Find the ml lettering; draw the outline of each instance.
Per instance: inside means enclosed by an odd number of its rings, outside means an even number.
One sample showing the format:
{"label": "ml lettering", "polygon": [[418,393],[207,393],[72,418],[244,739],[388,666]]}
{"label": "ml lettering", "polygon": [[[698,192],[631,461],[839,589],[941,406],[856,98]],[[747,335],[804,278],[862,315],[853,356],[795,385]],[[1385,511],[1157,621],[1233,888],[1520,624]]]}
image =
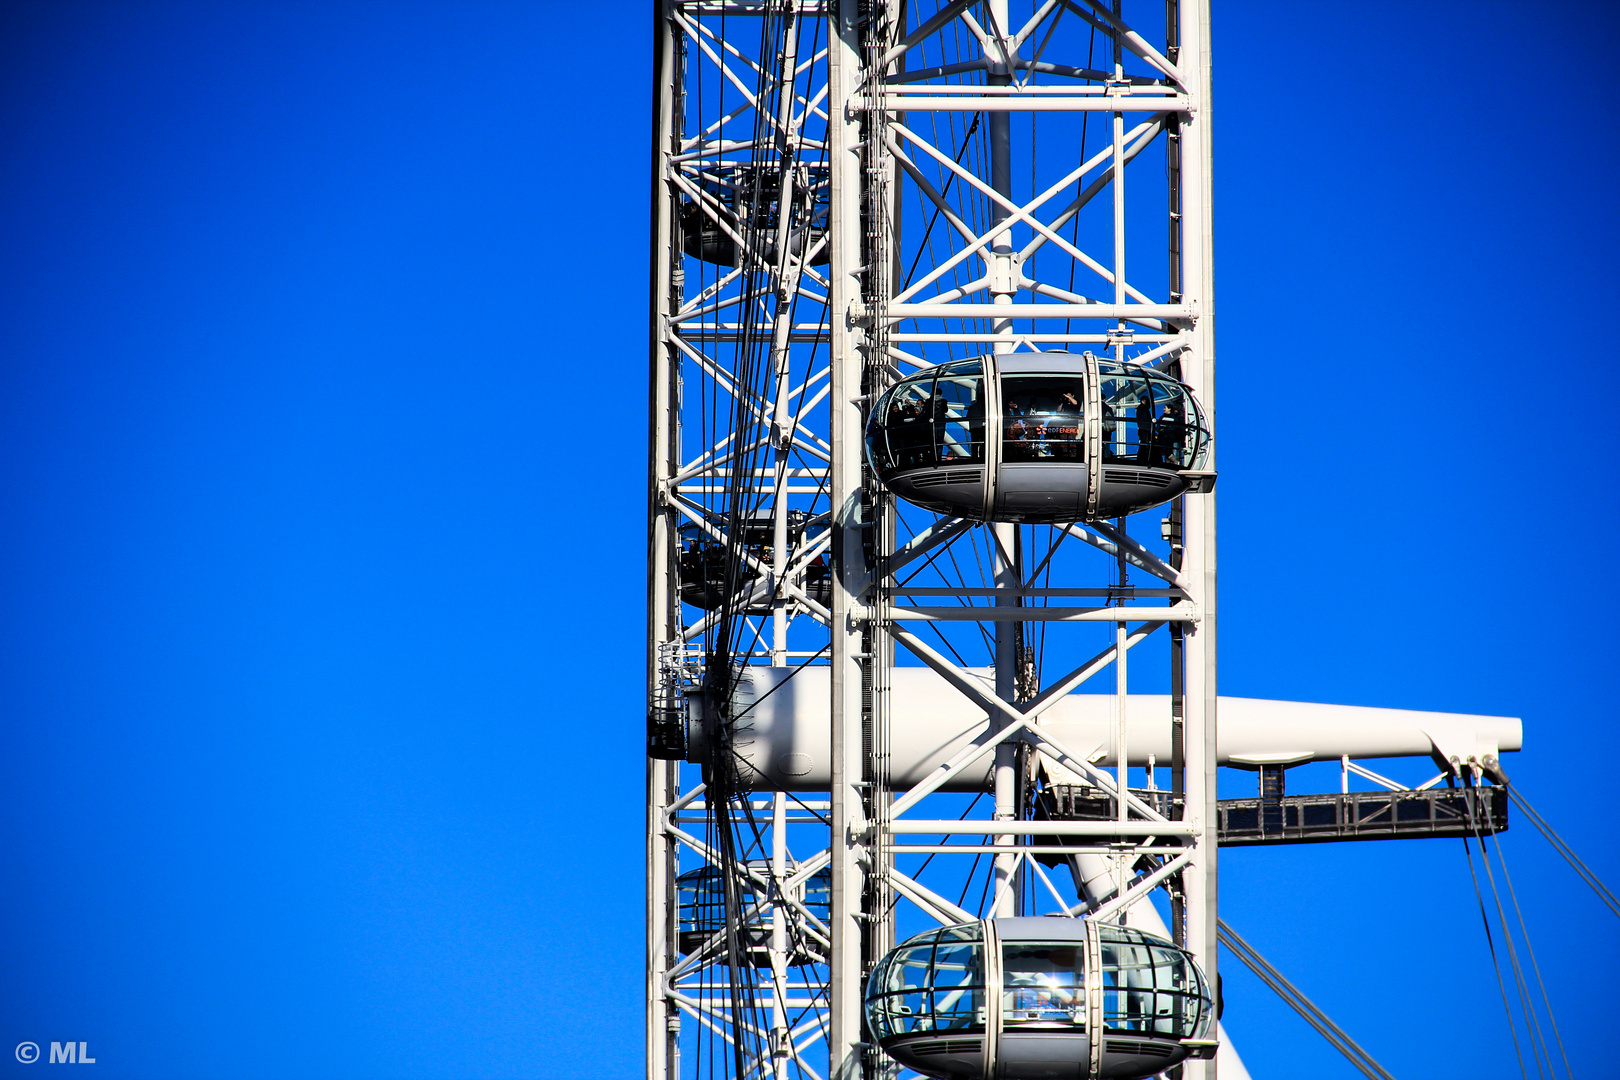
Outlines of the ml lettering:
{"label": "ml lettering", "polygon": [[88,1043],[82,1042],[51,1043],[49,1060],[50,1064],[65,1063],[94,1064],[96,1059],[88,1055]]}

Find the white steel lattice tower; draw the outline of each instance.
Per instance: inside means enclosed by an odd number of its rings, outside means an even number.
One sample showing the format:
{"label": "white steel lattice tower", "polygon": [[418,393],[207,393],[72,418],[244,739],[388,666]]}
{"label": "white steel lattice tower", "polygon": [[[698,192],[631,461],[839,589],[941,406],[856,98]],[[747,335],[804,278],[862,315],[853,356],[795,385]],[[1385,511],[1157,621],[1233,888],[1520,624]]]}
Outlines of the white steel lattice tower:
{"label": "white steel lattice tower", "polygon": [[[1215,978],[1216,948],[1214,384],[1207,1],[985,0],[659,0],[656,9],[649,494],[647,1055],[649,1078],[894,1075],[897,1067],[863,1025],[863,980],[896,940],[927,926],[1028,914],[1061,914],[1155,929],[1154,890],[1168,896],[1168,932]],[[1019,371],[1072,374],[1074,429],[1019,397]],[[1197,461],[1149,446],[1179,385],[1197,400],[1173,422],[1201,439]],[[916,385],[934,433],[913,461],[897,431],[924,416],[904,403]],[[1103,717],[1111,734],[1099,753],[1066,744],[1080,715]],[[1108,807],[1096,820],[1058,819],[1057,806],[1087,796]],[[1196,1056],[1180,1066],[1185,1077],[1213,1076],[1214,1062]],[[1095,1075],[1102,1043],[1096,1038],[1078,1075]],[[1070,476],[1044,488],[1012,477]],[[947,506],[950,484],[978,493]],[[1062,510],[1063,483],[1083,493]]]}

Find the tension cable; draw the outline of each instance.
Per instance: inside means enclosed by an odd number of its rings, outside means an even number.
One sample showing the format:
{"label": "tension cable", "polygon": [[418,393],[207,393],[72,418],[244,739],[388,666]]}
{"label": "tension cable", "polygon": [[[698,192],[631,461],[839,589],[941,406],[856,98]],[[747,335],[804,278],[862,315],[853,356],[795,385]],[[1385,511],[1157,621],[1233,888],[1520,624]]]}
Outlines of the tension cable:
{"label": "tension cable", "polygon": [[1509,782],[1498,767],[1497,772],[1503,782],[1502,786],[1528,819],[1570,865],[1599,898],[1616,916],[1620,916],[1620,902],[1562,838],[1528,802],[1517,787]]}
{"label": "tension cable", "polygon": [[1517,1031],[1502,975],[1500,961],[1496,949],[1473,860],[1468,838],[1465,834],[1463,838],[1464,848],[1488,946],[1502,999],[1521,1076],[1528,1080],[1528,1074],[1523,1062],[1522,1051],[1517,1036]]}
{"label": "tension cable", "polygon": [[1250,945],[1232,930],[1224,920],[1218,920],[1218,939],[1246,966],[1275,992],[1369,1080],[1394,1080],[1393,1076],[1379,1065],[1375,1060]]}
{"label": "tension cable", "polygon": [[[1507,866],[1499,835],[1493,835],[1496,858],[1502,872],[1510,903],[1514,910],[1531,964],[1554,1038],[1562,1057],[1567,1075],[1574,1076],[1562,1039],[1533,947]],[[1552,1062],[1548,1054],[1549,1068]]]}

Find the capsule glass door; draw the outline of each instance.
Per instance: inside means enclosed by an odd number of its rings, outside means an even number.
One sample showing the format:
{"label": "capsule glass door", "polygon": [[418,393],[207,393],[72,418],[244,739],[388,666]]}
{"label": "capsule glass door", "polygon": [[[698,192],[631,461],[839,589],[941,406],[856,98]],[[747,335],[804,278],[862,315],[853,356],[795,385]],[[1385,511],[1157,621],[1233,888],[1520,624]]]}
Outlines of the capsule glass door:
{"label": "capsule glass door", "polygon": [[999,520],[1048,521],[1073,521],[1083,517],[1088,482],[1084,406],[1086,391],[1083,371],[1057,373],[1001,375],[1001,459],[996,488],[996,515]]}
{"label": "capsule glass door", "polygon": [[984,429],[985,409],[982,392],[982,365],[976,361],[948,365],[942,369],[935,382],[933,394],[933,411],[939,465],[946,466],[964,464],[984,464]]}

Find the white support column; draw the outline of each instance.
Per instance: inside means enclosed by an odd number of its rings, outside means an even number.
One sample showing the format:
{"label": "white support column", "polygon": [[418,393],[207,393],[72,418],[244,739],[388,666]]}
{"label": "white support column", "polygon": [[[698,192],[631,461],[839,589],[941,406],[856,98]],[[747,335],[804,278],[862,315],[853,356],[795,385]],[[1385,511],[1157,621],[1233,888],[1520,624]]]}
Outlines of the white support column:
{"label": "white support column", "polygon": [[836,1080],[854,1080],[862,1074],[861,1020],[862,946],[861,911],[866,869],[866,821],[859,787],[863,766],[860,598],[848,592],[848,584],[866,577],[858,516],[861,485],[861,412],[853,400],[861,391],[861,334],[852,317],[861,303],[862,177],[860,112],[855,107],[863,67],[857,0],[833,0],[829,29],[828,143],[831,186],[830,244],[831,348],[830,435],[833,449],[829,483],[834,531],[831,624],[831,864],[829,1026],[830,1076]]}
{"label": "white support column", "polygon": [[[1114,164],[1111,181],[1113,197],[1113,293],[1115,306],[1123,306],[1126,302],[1126,249],[1125,156],[1124,111],[1115,111],[1112,115],[1112,160]],[[1113,44],[1113,75],[1118,84],[1124,84],[1122,43],[1115,33]],[[1122,318],[1116,323],[1120,336],[1115,347],[1115,359],[1123,363],[1125,359],[1124,333],[1130,328]],[[1119,0],[1114,0],[1114,12],[1117,19],[1121,6]]]}
{"label": "white support column", "polygon": [[[674,202],[665,179],[666,154],[679,144],[674,91],[678,76],[674,32],[666,11],[659,11],[655,28],[655,122],[651,184],[652,213],[650,365],[650,477],[652,484],[648,513],[648,603],[647,703],[650,710],[661,684],[659,644],[678,639],[679,628],[673,624],[673,525],[660,494],[677,467],[678,446],[674,388],[677,366],[665,337],[672,306],[672,274],[680,256],[672,246]],[[675,788],[678,765],[649,757],[646,763],[647,807],[646,832],[646,1064],[648,1080],[679,1080],[678,1018],[663,991],[664,979],[675,958],[669,933],[676,848],[663,829],[663,817]]]}
{"label": "white support column", "polygon": [[[763,536],[771,553],[743,551],[752,648],[750,664],[768,659],[779,676],[797,677],[797,692],[776,697],[814,703],[809,722],[829,725],[815,737],[829,757],[826,774],[816,762],[816,792],[828,791],[829,850],[812,854],[798,849],[797,887],[768,895],[771,963],[768,976],[750,980],[754,1006],[768,1017],[760,1027],[734,1032],[725,979],[715,980],[715,953],[698,949],[672,968],[675,915],[669,894],[676,864],[674,843],[649,843],[648,1076],[654,1080],[678,1080],[677,1041],[655,1035],[660,1023],[666,1033],[676,1004],[721,1040],[737,1033],[748,1040],[751,1059],[768,1031],[774,1052],[756,1063],[753,1080],[778,1080],[795,1056],[785,1055],[797,1030],[803,1049],[817,1043],[803,1067],[826,1080],[857,1080],[884,1075],[883,1054],[862,1044],[862,984],[867,965],[888,946],[885,863],[896,848],[940,854],[936,869],[955,859],[965,872],[982,847],[960,843],[973,834],[993,838],[991,909],[968,911],[934,893],[927,883],[894,888],[902,904],[917,904],[933,918],[1015,914],[1019,906],[1017,883],[1025,833],[1078,840],[1054,850],[1095,853],[1109,872],[1150,847],[1163,857],[1170,836],[1186,841],[1154,876],[1140,882],[1133,922],[1152,887],[1180,880],[1189,903],[1176,909],[1187,929],[1187,942],[1209,969],[1214,967],[1214,515],[1211,495],[1187,496],[1184,573],[1169,570],[1155,557],[1102,527],[1072,532],[1184,588],[1185,602],[1164,606],[1181,595],[1147,588],[1120,604],[1094,608],[1085,599],[1069,604],[1060,596],[1109,596],[1108,582],[1090,554],[1097,576],[1068,577],[1084,564],[1067,558],[1053,567],[1065,580],[1027,608],[1019,559],[1020,528],[1004,521],[962,538],[964,549],[977,539],[990,558],[958,570],[953,559],[945,582],[963,598],[993,597],[973,608],[894,597],[895,576],[873,582],[873,568],[866,565],[863,502],[863,413],[884,382],[876,361],[916,365],[945,359],[952,343],[961,357],[989,351],[1006,358],[1024,341],[1139,362],[1181,354],[1185,377],[1213,413],[1212,338],[1210,316],[1207,0],[1182,0],[1172,19],[1185,30],[1166,38],[1166,50],[1177,49],[1172,65],[1130,31],[1123,65],[1092,64],[1087,54],[1090,28],[1077,29],[1080,20],[1054,21],[1069,5],[1038,5],[1033,14],[1015,13],[1009,0],[987,0],[910,13],[908,25],[884,42],[883,6],[892,20],[904,10],[898,0],[831,0],[815,10],[719,0],[664,0],[660,45],[679,68],[684,42],[688,66],[704,75],[669,74],[669,58],[660,53],[659,154],[668,154],[671,125],[687,124],[678,175],[665,178],[678,188],[654,206],[654,227],[664,246],[654,252],[654,313],[666,328],[683,267],[693,282],[693,300],[677,327],[664,329],[654,363],[665,373],[654,389],[653,446],[679,448],[680,394],[684,376],[689,413],[703,403],[705,439],[663,460],[655,449],[652,473],[656,490],[678,474],[680,519],[656,509],[648,540],[652,568],[650,642],[674,633],[693,643],[714,631],[715,615],[687,612],[692,625],[681,627],[675,523],[689,521],[709,544],[726,539],[714,523],[745,488],[754,505],[770,505],[773,519]],[[1017,743],[1024,739],[1042,746],[1054,762],[1100,787],[1111,783],[1103,768],[1071,752],[1046,727],[1030,727],[1042,699],[1022,713],[1018,627],[1039,620],[1044,635],[1079,636],[1075,623],[1115,621],[1115,643],[1046,690],[1059,694],[1106,669],[1116,646],[1136,644],[1147,627],[1176,619],[1187,638],[1176,670],[1185,675],[1186,756],[1175,758],[1189,797],[1184,821],[1037,823],[1020,820]],[[983,745],[973,769],[991,768],[995,799],[960,823],[930,809],[939,776],[919,781],[891,807],[886,792],[865,786],[883,775],[889,747],[881,725],[865,726],[883,711],[883,656],[911,621],[927,621],[955,648],[967,640],[962,667],[979,667],[988,651],[996,690],[935,655],[933,659],[956,674],[949,685],[1002,726],[1015,722],[1020,730],[1003,745]],[[1172,278],[1165,293],[1150,271],[1159,263],[1137,250],[1129,256],[1142,279],[1134,288],[1126,273],[1127,241],[1158,243],[1158,236],[1124,228],[1143,216],[1125,207],[1124,164],[1148,151],[1150,163],[1166,126],[1179,130],[1175,184],[1184,189],[1185,215],[1172,206],[1172,232],[1186,231],[1185,250],[1172,246]],[[733,180],[763,166],[783,211],[800,196],[821,202],[830,180],[830,221],[825,243],[826,262],[789,242],[791,221],[782,215],[755,250],[737,232],[738,219],[715,192],[727,192]],[[898,237],[898,202],[891,205],[893,236],[878,237],[884,223],[862,218],[883,201],[882,186],[897,200],[893,148],[881,133],[892,132],[909,157],[907,193],[934,202],[939,226],[919,249],[922,236]],[[1069,113],[1065,123],[1078,124],[1081,113],[1096,112],[1088,162],[1082,161],[1077,148],[1043,140],[1039,163],[1022,140],[1035,114]],[[812,512],[818,531],[826,521],[832,571],[829,596],[810,590],[804,574],[818,551],[794,541],[785,516],[792,507]],[[757,805],[771,810],[773,875],[742,867],[756,894],[766,899],[767,875],[780,881],[790,864],[784,842],[789,826],[796,838],[810,835],[809,823],[778,798]],[[813,950],[827,956],[828,983],[800,986],[784,970],[799,939],[786,936],[807,919]],[[1106,233],[1071,242],[1071,215],[1112,185],[1113,207],[1095,206],[1105,222],[1112,208],[1115,227],[1111,254]],[[830,908],[825,932],[802,906],[799,885],[824,864],[831,872]],[[678,769],[658,762],[649,773],[649,832],[655,832],[660,809],[678,798]],[[1116,782],[1128,792],[1127,659],[1119,655],[1114,688],[1120,701]],[[830,627],[825,654],[788,649],[795,620],[811,616]],[[790,63],[801,52],[808,88],[775,98],[781,63]],[[984,82],[931,73],[931,48],[947,62],[982,65]],[[865,69],[874,63],[906,68],[910,82],[868,85]],[[1014,195],[1013,166],[1029,160],[1039,173],[1027,201]],[[808,397],[790,384],[799,358],[814,357]],[[787,178],[768,168],[776,153],[790,153],[804,168]],[[698,831],[666,830],[698,855],[712,856]],[[1109,0],[1078,5],[1084,16],[1115,22]],[[787,466],[789,452],[828,464],[825,475]],[[682,820],[713,820],[706,799],[683,804]],[[891,299],[916,255],[919,263],[904,304]],[[1021,272],[1036,249],[1046,250],[1040,280]],[[984,652],[962,621],[983,622],[990,646]],[[1039,867],[1036,872],[1062,910],[1075,911]],[[1024,80],[1026,61],[1041,49],[1042,77]],[[1130,707],[1139,722],[1129,741],[1149,750],[1140,722],[1146,707]],[[744,280],[769,281],[770,288],[748,298],[741,295]],[[934,147],[922,133],[949,129],[953,142]],[[749,117],[749,102],[771,100],[770,117]],[[974,146],[964,145],[966,115],[978,115]],[[1101,425],[1100,401],[1087,399],[1088,424]],[[676,998],[664,993],[662,971],[675,970]],[[767,340],[771,348],[768,368],[750,359]],[[917,539],[909,547],[939,557],[933,540]],[[762,627],[758,617],[777,591],[784,592]],[[935,216],[926,210],[912,218],[917,235]],[[1214,1067],[1194,1063],[1187,1075],[1208,1078]],[[801,656],[810,662],[809,674],[788,674]],[[807,1003],[815,1003],[815,1021],[795,1016]],[[747,267],[732,267],[728,238]],[[1099,913],[1107,920],[1125,906],[1123,899]],[[874,537],[880,550],[893,550],[892,536]],[[1136,183],[1129,190],[1139,197],[1156,186]],[[685,97],[689,87],[704,87],[703,100]],[[820,1030],[826,1030],[827,1064],[822,1065]],[[985,433],[988,450],[1001,435],[994,427]],[[955,838],[952,846],[931,842],[935,833]],[[753,42],[769,41],[768,56],[759,56]],[[649,653],[649,680],[658,674],[655,654]],[[735,486],[732,469],[753,470]],[[911,53],[888,42],[910,38]],[[955,114],[955,126],[935,123],[947,113]],[[825,297],[826,325],[814,321]],[[988,208],[988,215],[966,212],[973,204]],[[913,119],[914,131],[899,120],[903,111]],[[726,426],[748,426],[746,439]],[[1117,542],[1113,545],[1091,534],[1099,530]],[[684,221],[688,253],[679,250]],[[906,517],[904,527],[916,530],[918,518]],[[1130,634],[1124,620],[1145,624]],[[825,33],[811,20],[826,15]],[[1155,816],[1139,803],[1131,813]],[[802,300],[796,311],[785,291]],[[766,1002],[765,978],[775,983]],[[823,92],[817,66],[827,74]],[[916,702],[897,702],[897,713]],[[800,121],[810,130],[794,136]],[[902,507],[890,521],[912,511]]]}
{"label": "white support column", "polygon": [[[1115,701],[1116,809],[1116,820],[1122,824],[1129,820],[1129,807],[1127,796],[1129,788],[1128,705],[1128,641],[1127,624],[1122,620],[1115,625],[1114,663],[1116,676]],[[1114,861],[1115,890],[1117,895],[1124,895],[1129,878],[1131,857],[1122,853]],[[1122,909],[1120,922],[1127,922],[1126,915]]]}
{"label": "white support column", "polygon": [[[1012,820],[1020,814],[1018,803],[1017,746],[1009,742],[996,747],[993,779],[996,820]],[[1011,702],[1017,699],[1017,622],[1002,621],[995,624],[994,633],[996,693],[1002,700]],[[995,856],[993,895],[999,897],[994,914],[998,916],[1017,915],[1019,898],[1016,882],[1007,885],[1019,865],[1018,857],[1011,851],[1014,835],[997,836],[996,846],[1009,849]],[[993,527],[996,542],[995,563],[995,583],[997,588],[1016,588],[1020,586],[1021,567],[1017,558],[1018,525],[998,524]],[[1007,719],[1001,716],[994,721],[998,729],[1007,725]]]}
{"label": "white support column", "polygon": [[[992,188],[1012,200],[1011,151],[1012,113],[1002,111],[985,113],[988,130]],[[994,239],[989,260],[993,305],[1011,308],[1019,278],[1011,229]],[[995,625],[994,656],[997,695],[1008,702],[1017,699],[1017,622],[1000,622]],[[1006,744],[997,747],[994,770],[995,818],[1007,821],[1017,816],[1017,746]],[[992,526],[995,538],[994,579],[997,589],[1014,589],[1022,587],[1017,525],[1002,523]],[[1019,898],[1016,884],[1007,885],[1020,862],[1010,849],[996,856],[993,894],[999,898],[994,914],[1004,916],[1017,915]],[[1005,47],[1010,46],[1009,0],[991,0],[987,5],[990,23],[988,32]],[[997,355],[1010,354],[1015,347],[1011,318],[996,318],[991,325],[997,337],[993,347]],[[1011,73],[997,52],[990,56],[989,86],[1010,85]],[[1011,215],[1006,208],[995,204],[991,220],[998,225]],[[1011,848],[1013,835],[998,836],[996,846]],[[999,433],[987,432],[986,438],[997,438]]]}
{"label": "white support column", "polygon": [[[1186,892],[1186,943],[1213,982],[1217,977],[1216,738],[1217,655],[1216,528],[1214,493],[1185,495],[1185,555],[1182,569],[1203,617],[1186,636],[1186,819],[1195,827],[1199,856],[1197,868],[1183,876]],[[1190,337],[1192,347],[1183,357],[1182,374],[1199,398],[1214,429],[1216,413],[1213,296],[1209,0],[1181,0],[1179,68],[1192,98],[1192,111],[1182,120],[1182,227],[1185,302],[1197,308],[1197,321]],[[1190,1062],[1187,1080],[1210,1080],[1215,1074],[1215,1062]],[[1213,456],[1206,467],[1216,467]]]}
{"label": "white support column", "polygon": [[774,276],[775,309],[772,348],[772,364],[775,381],[771,439],[777,458],[772,504],[773,522],[772,561],[772,667],[787,667],[789,598],[785,586],[788,551],[788,474],[791,445],[790,399],[791,373],[790,329],[794,294],[798,286],[800,263],[791,250],[790,236],[793,217],[796,139],[791,136],[798,53],[799,18],[791,11],[786,17],[788,27],[777,123],[780,133],[777,142],[784,166],[777,201],[779,209],[775,238],[777,265]]}
{"label": "white support column", "polygon": [[778,1080],[786,1080],[790,1054],[787,997],[787,954],[789,946],[788,923],[789,911],[782,885],[787,876],[787,796],[782,792],[775,792],[772,799],[771,922],[770,958],[772,975],[771,1043],[772,1063],[771,1074]]}

